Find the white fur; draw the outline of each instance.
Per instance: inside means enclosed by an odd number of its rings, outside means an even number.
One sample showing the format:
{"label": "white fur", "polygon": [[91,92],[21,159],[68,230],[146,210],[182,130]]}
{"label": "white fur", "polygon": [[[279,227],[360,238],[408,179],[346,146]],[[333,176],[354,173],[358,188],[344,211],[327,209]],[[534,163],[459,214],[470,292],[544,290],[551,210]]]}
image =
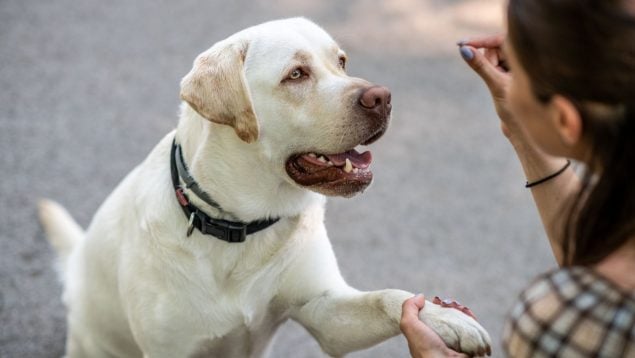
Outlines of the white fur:
{"label": "white fur", "polygon": [[[359,89],[370,83],[347,76],[336,64],[342,52],[324,30],[304,18],[270,22],[243,31],[223,41],[205,53],[223,57],[228,45],[245,43],[244,80],[249,92],[232,106],[249,105],[257,117],[257,124],[230,117],[222,124],[202,117],[184,101],[177,130],[165,136],[147,158],[124,179],[99,209],[85,235],[60,206],[45,201],[41,206],[41,217],[48,234],[65,265],[65,302],[68,307],[68,357],[259,357],[265,355],[277,327],[289,318],[301,323],[318,341],[323,350],[334,357],[367,347],[398,334],[402,302],[414,294],[398,290],[362,292],[350,287],[341,276],[324,225],[324,197],[295,184],[285,173],[284,162],[293,153],[310,151],[331,152],[344,151],[360,141],[353,136],[364,129],[349,115]],[[197,232],[186,238],[187,221],[176,200],[170,179],[169,154],[174,136],[183,147],[185,160],[198,183],[229,212],[244,221],[280,216],[281,220],[270,228],[249,236],[245,243],[227,243]],[[460,312],[428,303],[420,316],[450,344],[471,354],[489,344],[489,336],[479,324]],[[312,81],[296,86],[283,85],[280,81],[299,49],[310,55]],[[221,214],[190,195],[193,202],[214,217]],[[196,86],[196,81],[184,82],[183,86]]]}

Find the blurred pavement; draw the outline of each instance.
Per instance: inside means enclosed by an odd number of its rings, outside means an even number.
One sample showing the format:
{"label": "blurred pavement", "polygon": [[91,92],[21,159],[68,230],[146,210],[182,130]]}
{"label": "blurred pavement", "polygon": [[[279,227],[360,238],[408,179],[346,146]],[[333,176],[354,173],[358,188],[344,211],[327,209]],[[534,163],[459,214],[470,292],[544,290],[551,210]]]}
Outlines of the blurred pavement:
{"label": "blurred pavement", "polygon": [[[500,339],[504,317],[517,293],[537,274],[555,266],[516,157],[502,135],[485,87],[461,60],[454,42],[466,36],[493,33],[502,26],[502,0],[362,0],[194,1],[0,0],[0,254],[0,357],[59,357],[63,353],[65,326],[60,287],[52,267],[53,255],[36,220],[35,203],[42,196],[61,201],[85,228],[95,211],[124,175],[142,160],[161,137],[177,124],[179,79],[188,72],[195,56],[216,42],[241,29],[271,19],[301,15],[316,21],[332,34],[349,55],[348,72],[392,89],[394,110],[392,126],[385,137],[373,146],[375,182],[367,192],[353,199],[330,199],[326,224],[344,276],[352,285],[365,290],[400,288],[433,296],[454,297],[472,308],[494,339],[494,356],[501,357]],[[290,321],[278,333],[272,357],[323,357],[318,346],[300,326]],[[365,351],[354,353],[349,357],[408,357],[405,339],[397,337]]]}

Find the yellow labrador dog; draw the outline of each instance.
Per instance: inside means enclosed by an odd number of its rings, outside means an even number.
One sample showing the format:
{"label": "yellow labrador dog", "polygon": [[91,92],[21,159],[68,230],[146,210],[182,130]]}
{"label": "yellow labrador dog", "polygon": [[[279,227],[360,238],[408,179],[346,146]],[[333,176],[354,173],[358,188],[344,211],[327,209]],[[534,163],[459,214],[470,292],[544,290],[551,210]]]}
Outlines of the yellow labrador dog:
{"label": "yellow labrador dog", "polygon": [[[398,334],[402,303],[414,294],[391,289],[363,293],[351,287],[342,279],[324,225],[325,195],[350,197],[364,190],[372,180],[370,152],[359,153],[355,147],[372,143],[386,131],[391,111],[389,90],[345,73],[346,55],[324,30],[303,17],[265,23],[234,34],[199,55],[181,83],[182,106],[179,123],[121,183],[99,209],[85,233],[60,205],[44,200],[39,210],[48,238],[58,252],[65,289],[63,299],[68,308],[67,356],[72,357],[265,357],[276,329],[289,318],[303,324],[329,356],[338,356],[370,346]],[[476,321],[461,311],[428,302],[419,317],[437,332],[449,346],[472,355],[489,351],[489,335]]]}

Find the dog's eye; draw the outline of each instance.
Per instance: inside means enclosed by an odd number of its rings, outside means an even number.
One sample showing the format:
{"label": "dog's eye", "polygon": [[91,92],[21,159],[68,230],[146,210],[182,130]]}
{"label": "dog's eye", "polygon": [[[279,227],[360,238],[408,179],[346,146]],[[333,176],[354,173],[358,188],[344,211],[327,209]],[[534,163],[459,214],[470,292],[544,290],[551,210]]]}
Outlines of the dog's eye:
{"label": "dog's eye", "polygon": [[339,60],[339,66],[343,69],[347,68],[346,67],[346,58],[344,57],[340,57]]}
{"label": "dog's eye", "polygon": [[288,78],[291,80],[297,80],[307,75],[301,68],[297,68],[291,72]]}

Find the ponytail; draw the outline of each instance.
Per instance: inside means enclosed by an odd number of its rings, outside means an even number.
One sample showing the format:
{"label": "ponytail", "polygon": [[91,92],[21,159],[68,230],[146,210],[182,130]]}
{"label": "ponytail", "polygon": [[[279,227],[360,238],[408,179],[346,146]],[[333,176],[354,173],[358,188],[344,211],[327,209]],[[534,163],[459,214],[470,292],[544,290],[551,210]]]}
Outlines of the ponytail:
{"label": "ponytail", "polygon": [[588,265],[597,263],[622,246],[635,236],[635,106],[628,104],[624,108],[620,119],[604,120],[585,120],[585,125],[593,128],[586,128],[585,132],[592,131],[594,140],[592,151],[598,156],[598,161],[589,165],[582,179],[582,189],[572,206],[563,241],[564,261],[566,265]]}

